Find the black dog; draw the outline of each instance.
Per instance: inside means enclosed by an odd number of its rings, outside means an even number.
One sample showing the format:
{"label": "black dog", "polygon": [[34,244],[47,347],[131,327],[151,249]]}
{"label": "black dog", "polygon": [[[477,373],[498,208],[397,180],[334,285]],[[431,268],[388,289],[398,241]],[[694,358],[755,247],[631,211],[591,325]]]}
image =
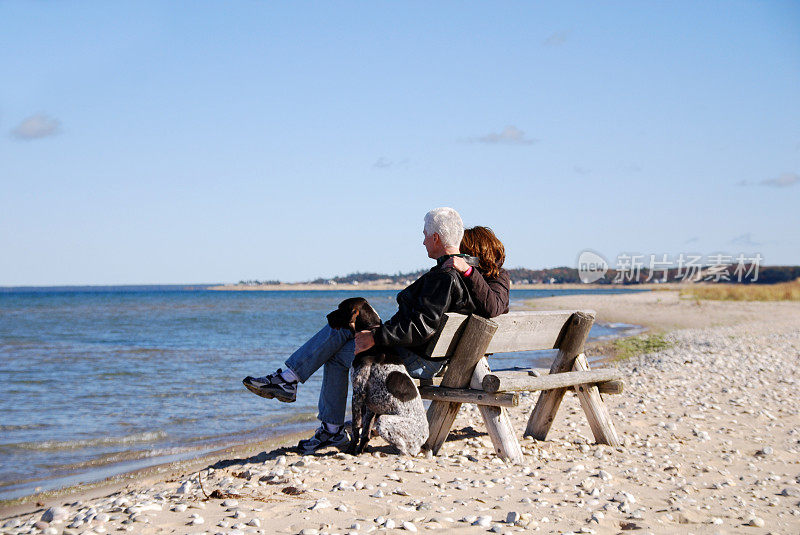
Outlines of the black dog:
{"label": "black dog", "polygon": [[[348,452],[355,454],[361,454],[368,443],[373,422],[377,433],[388,442],[396,446],[402,453],[415,456],[428,437],[428,426],[422,400],[401,359],[389,348],[376,346],[355,356],[352,371],[353,396],[352,401],[352,437]],[[380,317],[364,298],[349,298],[339,304],[338,309],[327,315],[329,326],[336,329],[346,328],[354,332],[372,329],[381,325]]]}

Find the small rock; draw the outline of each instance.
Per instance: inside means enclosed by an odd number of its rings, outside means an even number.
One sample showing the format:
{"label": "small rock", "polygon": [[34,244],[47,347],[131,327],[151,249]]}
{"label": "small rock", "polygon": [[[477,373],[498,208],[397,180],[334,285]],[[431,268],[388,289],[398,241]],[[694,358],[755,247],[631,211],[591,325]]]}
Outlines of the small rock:
{"label": "small rock", "polygon": [[319,535],[319,533],[317,529],[310,528],[306,528],[302,530],[301,530],[299,534],[300,535]]}
{"label": "small rock", "polygon": [[199,525],[204,523],[205,521],[201,516],[197,515],[190,520],[189,524],[192,525]]}
{"label": "small rock", "polygon": [[238,501],[234,499],[226,499],[222,501],[221,505],[224,507],[237,507],[238,505]]}
{"label": "small rock", "polygon": [[405,530],[415,533],[418,531],[416,526],[411,522],[407,521],[403,521],[405,522],[402,522],[402,528]]}
{"label": "small rock", "polygon": [[482,515],[477,517],[473,524],[474,525],[482,527],[487,528],[491,525],[492,520],[491,516]]}
{"label": "small rock", "polygon": [[325,498],[321,498],[315,502],[310,508],[310,510],[314,510],[314,511],[322,509],[331,507],[331,503]]}
{"label": "small rock", "polygon": [[69,515],[69,511],[65,508],[61,507],[54,507],[46,510],[42,515],[41,520],[48,523],[62,521],[66,519]]}
{"label": "small rock", "polygon": [[800,488],[794,487],[785,487],[780,493],[781,496],[790,497],[800,497]]}
{"label": "small rock", "polygon": [[250,520],[246,525],[258,528],[261,524],[259,519],[255,518],[254,518]]}
{"label": "small rock", "polygon": [[393,529],[397,526],[396,525],[395,521],[391,519],[387,519],[384,523],[383,526],[387,529]]}
{"label": "small rock", "polygon": [[177,490],[176,493],[179,494],[187,494],[191,492],[192,485],[191,481],[184,481]]}
{"label": "small rock", "polygon": [[765,522],[762,518],[754,516],[749,519],[748,524],[749,526],[758,527],[763,527],[765,526]]}

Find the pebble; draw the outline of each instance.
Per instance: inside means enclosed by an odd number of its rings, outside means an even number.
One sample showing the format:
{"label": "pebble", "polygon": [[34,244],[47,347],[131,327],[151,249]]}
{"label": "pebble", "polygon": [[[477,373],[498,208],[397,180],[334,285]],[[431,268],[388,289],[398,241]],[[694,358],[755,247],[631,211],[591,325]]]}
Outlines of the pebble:
{"label": "pebble", "polygon": [[299,534],[300,535],[319,535],[319,531],[316,529],[310,528],[306,528],[302,530],[301,530]]}
{"label": "pebble", "polygon": [[54,507],[46,510],[42,515],[41,520],[48,523],[62,521],[66,519],[69,515],[69,511],[63,507]]}
{"label": "pebble", "polygon": [[197,515],[193,516],[189,523],[191,525],[199,525],[204,523],[205,521],[201,516]]}
{"label": "pebble", "polygon": [[257,528],[261,526],[260,520],[256,518],[252,518],[247,524],[249,526],[255,527]]}
{"label": "pebble", "polygon": [[314,511],[331,507],[331,504],[328,499],[324,498],[319,498],[310,508],[310,510],[314,510]]}
{"label": "pebble", "polygon": [[473,525],[479,526],[482,527],[487,528],[491,525],[492,521],[492,516],[482,515],[477,517],[473,523]]}
{"label": "pebble", "polygon": [[411,522],[407,521],[403,521],[405,522],[402,522],[402,528],[405,530],[415,533],[418,531],[417,527]]}
{"label": "pebble", "polygon": [[506,519],[506,523],[513,524],[514,524],[520,520],[520,514],[517,512],[512,512],[514,511],[507,513]]}
{"label": "pebble", "polygon": [[186,494],[190,493],[192,488],[192,484],[191,481],[184,481],[177,490],[176,492],[179,494]]}
{"label": "pebble", "polygon": [[786,487],[781,491],[780,495],[786,497],[800,497],[800,488],[796,487]]}
{"label": "pebble", "polygon": [[226,499],[221,502],[221,506],[230,508],[239,506],[238,505],[238,501],[234,499]]}
{"label": "pebble", "polygon": [[749,519],[748,524],[749,526],[758,527],[763,527],[765,526],[765,522],[762,518],[755,516],[754,516]]}

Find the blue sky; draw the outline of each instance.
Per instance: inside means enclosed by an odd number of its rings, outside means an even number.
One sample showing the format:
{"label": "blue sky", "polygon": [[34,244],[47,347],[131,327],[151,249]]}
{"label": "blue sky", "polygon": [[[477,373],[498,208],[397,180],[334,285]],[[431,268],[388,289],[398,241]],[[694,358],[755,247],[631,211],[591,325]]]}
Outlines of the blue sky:
{"label": "blue sky", "polygon": [[770,265],[800,264],[800,2],[469,2],[117,2],[62,2],[0,2],[0,285],[214,282],[252,278],[296,281],[357,271],[404,272],[430,265],[421,242],[422,217],[429,208],[445,205],[459,209],[467,225],[491,225],[507,246],[507,267],[574,266],[579,252],[590,247],[613,261],[618,253],[760,253]]}

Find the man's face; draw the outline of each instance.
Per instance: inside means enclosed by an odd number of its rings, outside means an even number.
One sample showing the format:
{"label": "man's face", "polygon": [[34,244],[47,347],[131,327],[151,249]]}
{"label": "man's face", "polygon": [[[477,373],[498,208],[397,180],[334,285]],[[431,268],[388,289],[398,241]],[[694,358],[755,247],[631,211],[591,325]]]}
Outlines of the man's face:
{"label": "man's face", "polygon": [[423,244],[425,247],[429,258],[434,259],[438,258],[439,254],[438,246],[439,242],[439,237],[437,233],[427,234],[424,229],[423,232],[424,237]]}

